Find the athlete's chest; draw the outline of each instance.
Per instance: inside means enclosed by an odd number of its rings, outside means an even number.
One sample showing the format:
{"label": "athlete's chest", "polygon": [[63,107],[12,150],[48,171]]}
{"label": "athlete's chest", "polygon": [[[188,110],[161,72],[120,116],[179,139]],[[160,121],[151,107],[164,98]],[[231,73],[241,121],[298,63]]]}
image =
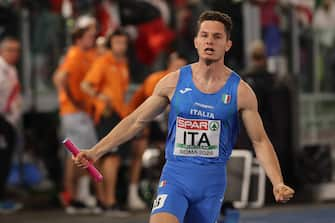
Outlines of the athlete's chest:
{"label": "athlete's chest", "polygon": [[226,92],[224,91],[213,94],[203,94],[189,87],[187,87],[180,89],[176,89],[174,97],[172,101],[171,106],[178,116],[186,117],[190,118],[199,119],[226,120],[227,119],[236,113],[236,106],[232,99],[235,97],[232,93],[228,91]]}

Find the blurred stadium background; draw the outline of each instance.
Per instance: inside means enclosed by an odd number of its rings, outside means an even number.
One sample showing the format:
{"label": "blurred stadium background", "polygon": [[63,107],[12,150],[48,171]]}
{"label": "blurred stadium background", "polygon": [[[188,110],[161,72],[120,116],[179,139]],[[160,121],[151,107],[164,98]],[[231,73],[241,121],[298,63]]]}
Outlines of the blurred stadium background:
{"label": "blurred stadium background", "polygon": [[[276,149],[286,181],[296,189],[296,198],[287,206],[275,205],[272,197],[270,183],[261,180],[262,172],[257,170],[257,162],[253,166],[247,163],[248,155],[236,155],[231,162],[232,183],[237,190],[232,191],[227,203],[238,208],[241,222],[309,222],[328,223],[335,222],[335,173],[334,168],[335,150],[335,1],[331,0],[0,0],[0,38],[7,36],[17,37],[21,44],[21,55],[17,68],[24,102],[18,140],[9,179],[7,183],[8,194],[13,199],[24,204],[23,210],[7,216],[0,214],[0,222],[69,222],[73,221],[90,222],[107,222],[115,218],[103,216],[69,216],[64,213],[59,197],[63,176],[63,168],[65,152],[61,145],[62,136],[58,114],[59,108],[56,89],[52,81],[53,75],[71,42],[70,34],[81,16],[92,16],[97,20],[98,36],[103,36],[119,27],[125,27],[130,37],[128,59],[130,78],[129,98],[150,73],[166,68],[166,61],[170,52],[176,49],[187,57],[188,62],[196,61],[197,57],[193,45],[194,29],[197,18],[202,11],[208,9],[218,10],[227,13],[232,17],[234,25],[232,36],[233,46],[226,58],[226,63],[240,74],[257,91],[266,93],[270,98],[260,94],[260,101],[264,100],[264,110],[261,110],[265,126]],[[267,71],[271,74],[271,79],[245,75],[253,64],[250,52],[255,41],[263,40],[266,50]],[[140,191],[141,197],[150,205],[154,192],[151,184],[157,173],[150,172],[152,162],[148,162],[146,167],[144,164]],[[127,153],[120,170],[120,179],[118,185],[118,198],[123,202],[127,194],[123,186],[128,184],[129,157]],[[123,219],[115,219],[115,222],[146,222],[148,210],[141,212],[133,212],[131,217]],[[237,145],[238,150],[253,151],[242,127],[241,135]],[[245,183],[245,171],[250,175]],[[252,204],[256,200],[261,203]]]}

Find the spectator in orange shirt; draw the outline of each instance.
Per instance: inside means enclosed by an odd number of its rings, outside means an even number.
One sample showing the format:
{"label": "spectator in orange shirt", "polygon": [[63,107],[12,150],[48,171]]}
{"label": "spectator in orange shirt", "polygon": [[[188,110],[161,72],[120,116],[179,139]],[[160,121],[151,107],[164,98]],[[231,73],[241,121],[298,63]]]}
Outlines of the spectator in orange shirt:
{"label": "spectator in orange shirt", "polygon": [[[143,209],[145,206],[144,202],[140,199],[137,192],[138,190],[138,185],[140,178],[141,169],[142,163],[142,156],[149,143],[150,133],[160,134],[158,133],[163,131],[159,129],[151,132],[149,128],[146,128],[142,133],[132,141],[133,153],[132,163],[131,167],[130,176],[130,183],[128,197],[128,204],[131,209]],[[156,85],[165,75],[171,72],[179,69],[187,63],[186,58],[176,52],[172,52],[169,56],[168,65],[166,70],[159,71],[151,74],[147,77],[142,85],[138,89],[134,94],[128,105],[129,112],[132,112],[150,96],[151,96]],[[155,136],[156,140],[159,140],[159,137]],[[152,125],[156,127],[160,125]],[[163,140],[166,139],[164,135]]]}
{"label": "spectator in orange shirt", "polygon": [[[125,96],[128,89],[129,79],[128,67],[126,55],[128,46],[128,35],[121,29],[117,29],[108,37],[106,42],[109,49],[95,61],[85,78],[81,84],[82,90],[94,98],[95,98],[95,111],[94,120],[95,118],[97,132],[99,139],[105,137],[112,128],[126,115],[127,111],[125,104]],[[106,213],[117,216],[122,217],[127,215],[127,213],[121,209],[116,199],[116,193],[115,193],[119,167],[121,160],[119,150],[119,148],[115,148],[112,152],[105,156],[101,163],[102,173],[105,178],[104,183],[100,189],[98,189],[98,197],[100,205],[105,209]]]}
{"label": "spectator in orange shirt", "polygon": [[[73,44],[68,50],[63,62],[56,71],[53,79],[59,93],[60,113],[62,130],[65,136],[69,138],[76,144],[82,148],[88,148],[96,143],[97,139],[93,122],[88,113],[91,109],[90,101],[87,99],[87,95],[80,89],[80,84],[95,58],[93,47],[95,42],[96,30],[96,26],[93,18],[91,22],[75,28],[72,37]],[[91,211],[83,202],[79,201],[78,191],[76,185],[78,182],[80,174],[78,169],[73,164],[69,155],[65,166],[64,187],[63,199],[65,200],[66,210],[67,213],[72,214]]]}

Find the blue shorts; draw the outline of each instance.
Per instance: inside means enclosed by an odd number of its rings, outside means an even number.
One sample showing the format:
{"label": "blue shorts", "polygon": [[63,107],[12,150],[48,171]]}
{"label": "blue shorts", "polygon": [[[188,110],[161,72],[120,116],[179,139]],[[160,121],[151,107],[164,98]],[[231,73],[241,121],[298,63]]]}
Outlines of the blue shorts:
{"label": "blue shorts", "polygon": [[220,212],[226,185],[226,170],[224,165],[201,165],[190,163],[186,163],[171,161],[167,161],[163,169],[158,187],[157,196],[154,202],[151,214],[166,212],[176,216],[180,223],[212,223],[216,222]]}

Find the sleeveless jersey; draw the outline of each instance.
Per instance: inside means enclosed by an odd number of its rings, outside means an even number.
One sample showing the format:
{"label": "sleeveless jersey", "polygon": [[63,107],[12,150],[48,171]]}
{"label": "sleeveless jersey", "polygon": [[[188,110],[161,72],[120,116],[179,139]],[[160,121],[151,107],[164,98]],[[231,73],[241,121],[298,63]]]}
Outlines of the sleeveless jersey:
{"label": "sleeveless jersey", "polygon": [[168,133],[166,145],[166,161],[175,161],[188,162],[200,164],[220,164],[225,165],[230,156],[238,134],[238,127],[239,123],[237,105],[237,91],[240,80],[239,75],[234,72],[231,73],[223,87],[215,93],[207,94],[199,91],[193,82],[191,65],[188,65],[180,69],[179,79],[173,96],[171,101],[170,108],[168,126]]}

